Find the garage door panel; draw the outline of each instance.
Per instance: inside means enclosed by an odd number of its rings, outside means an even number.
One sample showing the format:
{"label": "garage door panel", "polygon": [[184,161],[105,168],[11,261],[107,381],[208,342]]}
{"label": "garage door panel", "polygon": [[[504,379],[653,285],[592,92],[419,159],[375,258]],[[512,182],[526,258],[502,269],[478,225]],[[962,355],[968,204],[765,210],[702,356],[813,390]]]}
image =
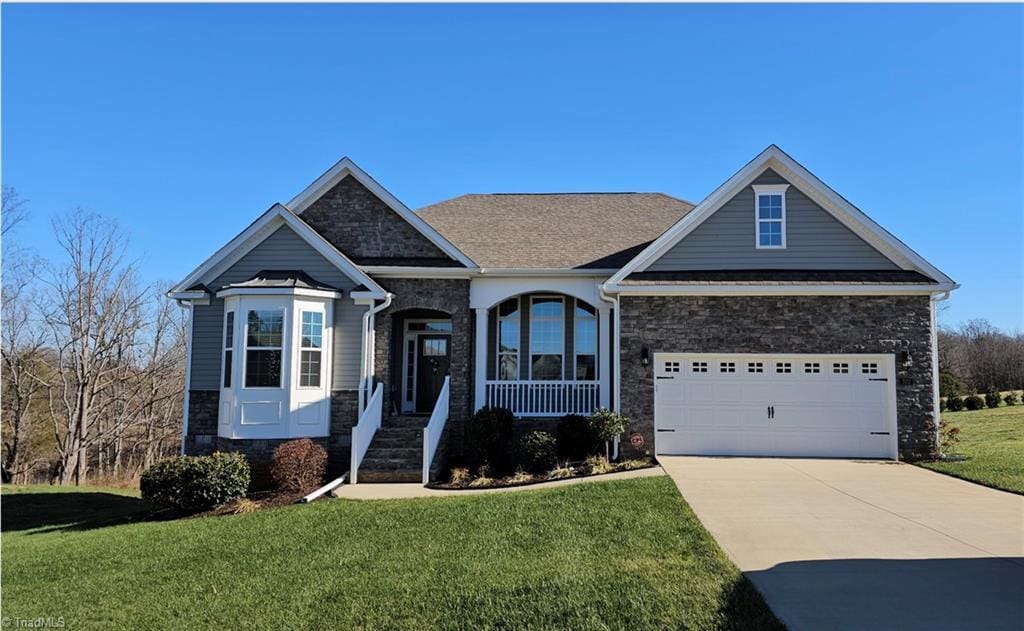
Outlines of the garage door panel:
{"label": "garage door panel", "polygon": [[670,454],[859,457],[889,458],[895,456],[895,430],[890,428],[890,406],[894,391],[885,374],[889,357],[729,355],[666,355],[683,367],[679,372],[657,381],[655,413],[657,453]]}

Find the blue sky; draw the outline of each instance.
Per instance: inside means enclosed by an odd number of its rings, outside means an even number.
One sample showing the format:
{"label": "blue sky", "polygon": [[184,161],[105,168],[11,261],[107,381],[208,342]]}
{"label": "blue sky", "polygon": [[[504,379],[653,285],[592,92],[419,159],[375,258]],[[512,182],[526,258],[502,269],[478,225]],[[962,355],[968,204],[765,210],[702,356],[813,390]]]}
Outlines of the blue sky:
{"label": "blue sky", "polygon": [[468,192],[629,190],[661,191],[697,202],[771,142],[778,145],[962,285],[940,317],[947,324],[981,316],[1004,328],[1023,328],[1024,156],[1024,9],[1020,6],[660,6],[282,6],[278,5],[34,6],[2,6],[2,179],[30,200],[33,215],[20,237],[50,255],[49,217],[79,205],[115,217],[129,230],[144,273],[150,280],[181,278],[275,201],[285,202],[343,155],[349,155],[412,208]]}

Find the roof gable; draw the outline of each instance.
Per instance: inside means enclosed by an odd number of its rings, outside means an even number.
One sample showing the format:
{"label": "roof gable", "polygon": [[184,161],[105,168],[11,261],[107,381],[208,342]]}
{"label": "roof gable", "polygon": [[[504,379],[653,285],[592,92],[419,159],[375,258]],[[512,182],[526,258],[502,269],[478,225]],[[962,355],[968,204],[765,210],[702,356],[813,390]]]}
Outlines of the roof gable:
{"label": "roof gable", "polygon": [[[344,238],[344,234],[354,235],[358,240],[360,224],[371,224],[371,217],[380,222],[379,213],[386,209],[393,211],[398,220],[389,226],[391,234],[376,237],[374,229],[364,234],[383,253],[401,249],[414,250],[408,258],[426,258],[449,257],[454,266],[477,267],[473,261],[360,168],[346,156],[287,203],[287,207],[298,216],[309,211],[309,223],[337,246],[347,252],[354,247],[358,250],[358,242]],[[352,218],[355,223],[350,225],[334,221],[330,214],[335,212],[346,213],[356,211],[362,216]],[[346,197],[356,202],[346,205]],[[393,257],[360,257],[356,258],[397,258]],[[366,264],[376,264],[377,261],[367,260]],[[332,192],[344,194],[332,196]]]}
{"label": "roof gable", "polygon": [[238,235],[217,251],[168,292],[172,298],[187,299],[201,298],[204,293],[195,291],[196,285],[205,285],[222,279],[223,275],[253,250],[285,226],[356,285],[364,285],[373,293],[382,297],[386,294],[382,288],[349,259],[293,213],[280,204],[275,204]]}
{"label": "roof gable", "polygon": [[770,169],[831,215],[854,234],[890,260],[900,269],[917,271],[937,281],[945,288],[955,288],[955,282],[908,247],[833,190],[776,146],[772,144],[715,190],[689,213],[652,243],[608,280],[608,285],[615,285],[636,272],[643,272],[694,231],[757,178]]}

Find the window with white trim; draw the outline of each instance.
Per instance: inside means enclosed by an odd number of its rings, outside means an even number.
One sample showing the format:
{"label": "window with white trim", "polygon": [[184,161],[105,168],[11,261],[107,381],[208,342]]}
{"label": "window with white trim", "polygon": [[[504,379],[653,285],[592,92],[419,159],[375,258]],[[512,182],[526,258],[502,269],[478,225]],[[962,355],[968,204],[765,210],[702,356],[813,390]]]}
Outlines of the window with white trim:
{"label": "window with white trim", "polygon": [[320,388],[321,383],[321,363],[323,331],[323,313],[318,311],[301,311],[300,358],[299,386]]}
{"label": "window with white trim", "polygon": [[763,362],[748,362],[747,367],[748,373],[764,373],[764,366]]}
{"label": "window with white trim", "polygon": [[562,380],[563,376],[563,368],[565,337],[565,323],[564,302],[562,297],[553,297],[541,296],[531,298],[530,325],[530,333],[531,379],[538,381]]}
{"label": "window with white trim", "polygon": [[719,368],[721,373],[736,373],[735,362],[719,362]]}
{"label": "window with white trim", "polygon": [[575,376],[576,380],[597,380],[597,341],[598,333],[596,309],[580,300],[575,299],[576,306],[574,314],[574,338]]}
{"label": "window with white trim", "polygon": [[707,362],[703,362],[693,361],[691,368],[693,373],[708,373],[708,366]]}
{"label": "window with white trim", "polygon": [[786,245],[786,190],[789,184],[782,185],[755,185],[755,244],[757,249],[784,249]]}
{"label": "window with white trim", "polygon": [[517,380],[519,376],[520,322],[520,316],[519,297],[504,301],[498,306],[496,368],[497,380]]}
{"label": "window with white trim", "polygon": [[281,388],[282,364],[282,338],[284,311],[280,309],[266,310],[248,310],[247,319],[245,367],[245,388]]}
{"label": "window with white trim", "polygon": [[233,355],[234,331],[234,311],[227,311],[225,317],[224,347],[223,370],[222,383],[224,388],[230,388],[232,381]]}
{"label": "window with white trim", "polygon": [[666,373],[680,373],[680,362],[664,362],[664,369]]}
{"label": "window with white trim", "polygon": [[792,364],[789,362],[777,362],[775,365],[775,372],[779,374],[787,374],[792,372]]}

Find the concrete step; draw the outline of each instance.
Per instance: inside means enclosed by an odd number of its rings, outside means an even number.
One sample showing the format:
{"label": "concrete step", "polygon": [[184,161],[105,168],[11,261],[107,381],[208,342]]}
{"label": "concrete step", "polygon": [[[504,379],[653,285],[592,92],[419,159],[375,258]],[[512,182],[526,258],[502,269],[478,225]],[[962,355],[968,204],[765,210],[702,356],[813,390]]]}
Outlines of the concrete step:
{"label": "concrete step", "polygon": [[422,449],[404,447],[400,446],[394,447],[383,445],[377,445],[376,441],[367,451],[364,458],[364,462],[368,459],[377,459],[400,460],[413,463],[422,461]]}
{"label": "concrete step", "polygon": [[365,471],[369,470],[378,471],[390,471],[408,469],[419,469],[422,463],[421,459],[419,462],[401,457],[379,456],[373,457],[365,457],[359,469],[360,476]]}
{"label": "concrete step", "polygon": [[406,483],[413,482],[418,483],[422,481],[422,472],[418,469],[390,470],[383,471],[367,470],[360,469],[357,480],[361,483]]}

